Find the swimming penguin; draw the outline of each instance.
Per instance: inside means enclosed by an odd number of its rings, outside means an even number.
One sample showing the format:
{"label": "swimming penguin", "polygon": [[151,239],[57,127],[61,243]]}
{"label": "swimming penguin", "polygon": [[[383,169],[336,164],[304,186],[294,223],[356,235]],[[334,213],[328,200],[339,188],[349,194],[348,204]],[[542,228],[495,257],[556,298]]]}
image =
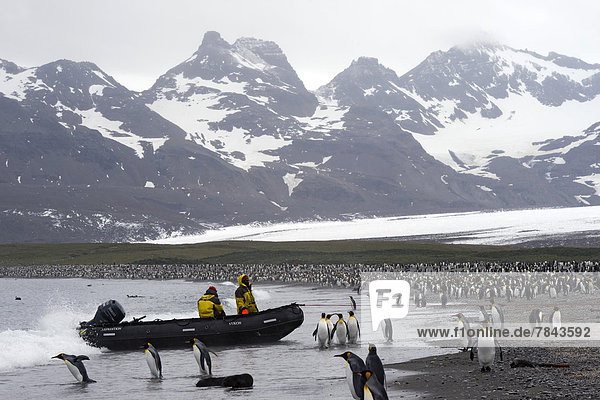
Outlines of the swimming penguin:
{"label": "swimming penguin", "polygon": [[333,356],[343,358],[346,362],[346,377],[349,388],[353,398],[357,400],[361,400],[364,399],[364,382],[361,373],[366,370],[366,365],[360,357],[351,352],[346,352]]}
{"label": "swimming penguin", "polygon": [[356,302],[354,298],[352,297],[354,296],[349,296],[350,298],[351,303],[353,311],[354,310],[358,309],[357,308]]}
{"label": "swimming penguin", "polygon": [[362,377],[361,381],[363,384],[363,398],[366,400],[389,400],[386,390],[384,385],[381,384],[372,371],[366,370],[358,374]]}
{"label": "swimming penguin", "polygon": [[193,338],[191,342],[194,355],[199,367],[202,374],[212,375],[212,362],[210,354],[211,351],[206,347],[204,343],[196,338]]}
{"label": "swimming penguin", "polygon": [[146,361],[150,370],[152,375],[156,378],[162,378],[162,366],[160,356],[157,350],[150,343],[146,343],[143,347],[145,350]]}
{"label": "swimming penguin", "polygon": [[502,308],[494,302],[492,302],[491,311],[491,318],[492,324],[494,329],[502,329],[504,326],[504,312]]}
{"label": "swimming penguin", "polygon": [[331,333],[331,337],[333,338],[335,333],[338,343],[343,345],[347,343],[346,342],[348,338],[348,328],[346,323],[347,322],[343,320],[343,314],[337,314],[338,318],[338,320],[335,325],[332,332]]}
{"label": "swimming penguin", "polygon": [[84,383],[92,383],[97,381],[90,379],[88,375],[85,367],[82,360],[89,360],[89,357],[85,355],[80,355],[76,356],[63,353],[61,353],[51,358],[55,358],[63,360],[72,374],[79,382]]}
{"label": "swimming penguin", "polygon": [[533,325],[531,326],[536,327],[540,326],[543,320],[543,314],[540,309],[535,308],[537,309],[532,310],[532,311],[529,316],[529,322]]}
{"label": "swimming penguin", "polygon": [[321,318],[318,323],[317,326],[312,335],[315,337],[315,341],[319,340],[318,341],[320,348],[324,348],[328,346],[331,335],[328,325],[325,313],[321,313]]}
{"label": "swimming penguin", "polygon": [[562,325],[561,320],[561,312],[559,309],[559,307],[555,306],[553,311],[550,317],[550,322],[552,323],[552,327],[555,328],[560,329]]}
{"label": "swimming penguin", "polygon": [[[481,372],[487,372],[491,371],[491,367],[494,363],[496,351],[496,347],[498,347],[500,351],[500,359],[503,360],[503,356],[501,347],[497,343],[493,336],[482,335],[477,337],[477,356],[479,364],[481,368]],[[482,323],[482,328],[487,328],[491,327],[490,321],[487,320]],[[470,359],[473,360],[474,358],[474,353],[472,348],[470,354]]]}
{"label": "swimming penguin", "polygon": [[383,331],[384,339],[388,342],[393,342],[393,329],[391,319],[387,318],[383,320]]}
{"label": "swimming penguin", "polygon": [[375,345],[371,344],[369,346],[369,352],[366,358],[365,362],[367,369],[373,373],[377,379],[383,386],[385,388],[387,385],[386,377],[382,362],[377,353],[377,349]]}
{"label": "swimming penguin", "polygon": [[348,331],[348,343],[356,343],[358,338],[360,337],[360,327],[357,319],[355,316],[353,311],[348,311],[349,315],[347,323]]}

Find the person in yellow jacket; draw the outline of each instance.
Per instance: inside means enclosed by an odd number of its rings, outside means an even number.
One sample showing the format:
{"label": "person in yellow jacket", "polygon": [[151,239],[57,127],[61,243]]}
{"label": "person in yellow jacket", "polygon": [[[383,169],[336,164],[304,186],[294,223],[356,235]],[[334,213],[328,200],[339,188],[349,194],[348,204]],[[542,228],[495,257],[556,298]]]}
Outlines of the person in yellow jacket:
{"label": "person in yellow jacket", "polygon": [[236,291],[235,296],[238,314],[242,314],[242,309],[245,308],[248,313],[254,313],[259,312],[251,289],[251,284],[247,275],[240,275],[238,278],[238,282],[239,286]]}
{"label": "person in yellow jacket", "polygon": [[225,313],[223,307],[218,297],[217,291],[214,286],[210,286],[203,296],[198,300],[198,310],[200,318],[221,318],[225,316]]}

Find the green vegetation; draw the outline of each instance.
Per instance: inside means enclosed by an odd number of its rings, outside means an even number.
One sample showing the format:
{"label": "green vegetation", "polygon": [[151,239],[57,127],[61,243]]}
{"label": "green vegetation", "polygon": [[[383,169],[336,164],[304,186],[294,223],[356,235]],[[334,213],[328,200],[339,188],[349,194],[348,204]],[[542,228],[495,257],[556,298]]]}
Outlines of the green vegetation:
{"label": "green vegetation", "polygon": [[68,265],[85,264],[133,264],[218,263],[268,263],[272,264],[291,263],[333,263],[337,264],[348,263],[378,264],[385,263],[429,263],[445,261],[458,262],[474,261],[523,262],[600,260],[600,248],[581,248],[559,247],[527,248],[499,246],[445,245],[441,244],[393,241],[367,241],[352,240],[346,241],[311,242],[265,242],[231,241],[183,245],[82,243],[74,244],[14,244],[0,245],[0,266],[15,265],[27,265],[64,264]]}

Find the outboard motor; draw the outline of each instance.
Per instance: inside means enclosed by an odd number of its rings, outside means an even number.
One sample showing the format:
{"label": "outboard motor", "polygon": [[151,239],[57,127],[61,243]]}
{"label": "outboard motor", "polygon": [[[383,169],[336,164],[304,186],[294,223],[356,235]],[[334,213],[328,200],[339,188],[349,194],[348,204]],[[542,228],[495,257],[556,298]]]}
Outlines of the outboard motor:
{"label": "outboard motor", "polygon": [[126,313],[124,309],[120,303],[115,300],[109,300],[99,306],[95,315],[93,319],[87,322],[82,322],[81,326],[95,325],[106,324],[114,324],[118,323],[124,319]]}

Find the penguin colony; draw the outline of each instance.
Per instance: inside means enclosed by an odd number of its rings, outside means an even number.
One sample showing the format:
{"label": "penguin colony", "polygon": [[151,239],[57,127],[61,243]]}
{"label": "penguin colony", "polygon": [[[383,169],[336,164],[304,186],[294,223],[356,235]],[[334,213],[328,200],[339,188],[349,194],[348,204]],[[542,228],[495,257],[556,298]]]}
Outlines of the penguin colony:
{"label": "penguin colony", "polygon": [[[191,341],[194,356],[200,369],[201,376],[206,377],[197,382],[196,386],[200,387],[213,386],[221,386],[235,388],[253,387],[253,379],[251,375],[247,374],[234,375],[217,378],[212,376],[212,362],[210,353],[217,355],[208,349],[205,344],[196,338]],[[94,383],[96,381],[89,378],[87,371],[83,363],[84,360],[89,360],[89,356],[83,355],[78,356],[62,353],[53,357],[64,361],[69,370],[78,382],[83,383]],[[145,358],[153,379],[163,379],[161,358],[157,349],[150,343],[146,343],[140,348],[144,348]]]}
{"label": "penguin colony", "polygon": [[[63,278],[117,279],[176,279],[236,281],[239,275],[246,274],[255,282],[306,283],[329,287],[359,288],[360,284],[360,272],[515,272],[519,273],[532,272],[600,272],[600,261],[584,261],[582,262],[552,262],[530,263],[515,262],[499,263],[446,263],[424,264],[389,264],[377,265],[355,264],[223,264],[164,264],[142,265],[123,264],[115,265],[50,265],[28,266],[6,266],[0,269],[0,277],[19,278],[42,278],[46,277]],[[587,282],[583,282],[584,288],[569,283],[569,288],[554,286],[557,294],[565,290],[594,290]],[[445,292],[450,298],[455,294]]]}

